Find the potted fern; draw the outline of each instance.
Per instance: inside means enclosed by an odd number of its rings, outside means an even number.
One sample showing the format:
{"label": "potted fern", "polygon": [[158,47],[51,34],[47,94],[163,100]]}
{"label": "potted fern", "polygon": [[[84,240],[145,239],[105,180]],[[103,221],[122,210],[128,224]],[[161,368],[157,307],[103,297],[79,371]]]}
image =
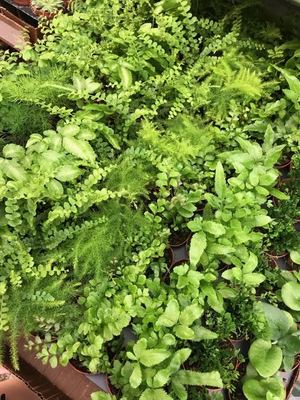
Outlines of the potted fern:
{"label": "potted fern", "polygon": [[59,10],[60,9],[64,6],[64,4],[63,0],[32,0],[32,8],[35,13],[40,16],[45,17],[48,19],[52,19]]}

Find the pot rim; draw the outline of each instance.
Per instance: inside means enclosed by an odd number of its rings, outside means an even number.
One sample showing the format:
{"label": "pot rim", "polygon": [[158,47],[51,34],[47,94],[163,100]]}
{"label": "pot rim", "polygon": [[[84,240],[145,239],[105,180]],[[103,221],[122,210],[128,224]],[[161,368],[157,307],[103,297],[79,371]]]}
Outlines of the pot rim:
{"label": "pot rim", "polygon": [[278,255],[270,253],[266,251],[265,250],[265,254],[270,258],[273,259],[277,260],[275,259],[280,259],[285,257],[288,256],[289,253],[287,252],[281,253],[283,254],[278,254]]}

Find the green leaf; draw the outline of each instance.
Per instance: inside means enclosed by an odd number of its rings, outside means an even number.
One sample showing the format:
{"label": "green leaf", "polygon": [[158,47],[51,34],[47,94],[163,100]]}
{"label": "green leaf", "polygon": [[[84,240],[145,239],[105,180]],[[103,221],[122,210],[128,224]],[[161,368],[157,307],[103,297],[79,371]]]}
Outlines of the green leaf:
{"label": "green leaf", "polygon": [[257,160],[261,159],[262,155],[262,150],[260,146],[256,143],[252,143],[249,141],[239,138],[235,139],[237,140],[243,150],[249,154],[253,159]]}
{"label": "green leaf", "polygon": [[264,151],[266,152],[272,149],[275,138],[275,134],[273,129],[271,125],[269,124],[267,127],[265,134],[263,146]]}
{"label": "green leaf", "polygon": [[208,340],[213,340],[218,338],[218,334],[204,327],[200,326],[197,326],[193,328],[195,336],[193,340],[195,341]]}
{"label": "green leaf", "polygon": [[139,363],[136,363],[134,366],[134,368],[129,380],[131,387],[135,389],[139,387],[142,381],[142,373],[141,368]]}
{"label": "green leaf", "polygon": [[201,230],[202,230],[202,219],[200,218],[195,218],[194,220],[190,221],[187,225],[189,229],[193,232],[197,232]]}
{"label": "green leaf", "polygon": [[205,373],[197,372],[196,371],[180,370],[174,377],[174,379],[178,380],[178,382],[184,385],[185,385],[208,386],[222,388],[223,387],[223,383],[219,372],[217,371],[213,371]]}
{"label": "green leaf", "polygon": [[172,374],[178,371],[181,365],[190,357],[192,350],[188,348],[184,348],[177,351],[172,358],[170,363],[169,366],[170,373],[172,373]]}
{"label": "green leaf", "polygon": [[142,394],[139,400],[173,400],[173,398],[166,393],[163,389],[146,389]]}
{"label": "green leaf", "polygon": [[71,154],[81,159],[92,162],[95,160],[96,156],[95,152],[91,146],[87,141],[83,140],[79,140],[68,136],[63,138],[63,145],[65,150]]}
{"label": "green leaf", "polygon": [[54,179],[52,179],[46,186],[49,193],[49,197],[53,199],[58,199],[62,196],[64,192],[64,188],[62,184],[58,181]]}
{"label": "green leaf", "polygon": [[276,198],[280,200],[288,200],[289,198],[290,197],[286,194],[282,192],[275,188],[270,188],[272,189],[269,189],[270,194]]}
{"label": "green leaf", "polygon": [[102,391],[98,391],[91,394],[91,400],[116,400],[116,397],[113,395],[106,393]]}
{"label": "green leaf", "polygon": [[8,177],[14,180],[19,181],[25,181],[27,176],[25,170],[19,163],[14,160],[5,160],[1,159],[0,166],[0,171],[1,171]]}
{"label": "green leaf", "polygon": [[177,337],[183,340],[192,340],[194,337],[194,330],[184,325],[178,325],[174,328],[174,332]]}
{"label": "green leaf", "polygon": [[189,326],[193,324],[195,320],[199,319],[203,312],[203,310],[200,306],[196,304],[192,304],[192,305],[186,307],[181,313],[179,318],[179,322],[183,325]]}
{"label": "green leaf", "polygon": [[236,250],[234,247],[230,246],[223,245],[219,244],[214,244],[210,246],[209,251],[210,254],[221,255],[226,255],[235,252]]}
{"label": "green leaf", "polygon": [[178,398],[178,400],[188,400],[188,394],[186,388],[181,384],[176,381],[176,379],[172,379],[172,389],[174,393]]}
{"label": "green leaf", "polygon": [[191,242],[189,252],[190,262],[193,267],[197,266],[206,247],[207,246],[207,242],[205,234],[202,232],[198,232],[193,235]]}
{"label": "green leaf", "polygon": [[170,334],[165,334],[167,335],[164,335],[162,339],[162,343],[167,346],[171,346],[176,344],[176,337],[175,339],[174,335]]}
{"label": "green leaf", "polygon": [[113,131],[111,132],[108,130],[104,130],[106,131],[102,131],[103,136],[107,139],[106,140],[110,143],[112,147],[118,150],[121,150],[120,144],[116,134],[113,133]]}
{"label": "green leaf", "polygon": [[266,277],[263,274],[259,273],[248,273],[250,274],[245,274],[243,277],[243,281],[245,284],[246,285],[255,287],[260,285],[261,283],[265,281]]}
{"label": "green leaf", "polygon": [[296,76],[292,75],[284,69],[278,68],[283,75],[287,81],[291,90],[299,97],[300,95],[300,82],[298,78]]}
{"label": "green leaf", "polygon": [[283,145],[281,146],[277,146],[268,151],[265,157],[264,163],[265,167],[270,168],[274,166],[277,163],[281,156],[283,148],[286,147]]}
{"label": "green leaf", "polygon": [[[130,356],[129,358],[134,360],[140,357],[140,356],[147,348],[147,339],[143,338],[141,339],[140,339],[134,344],[133,349],[134,355],[132,355],[133,357]],[[133,354],[129,352],[128,352],[127,354]]]}
{"label": "green leaf", "polygon": [[255,217],[255,225],[253,226],[260,227],[264,226],[268,224],[272,221],[272,218],[266,215],[259,215]]}
{"label": "green leaf", "polygon": [[169,368],[165,368],[157,372],[153,379],[153,387],[155,388],[159,388],[165,386],[168,382],[170,378],[170,375],[171,373]]}
{"label": "green leaf", "polygon": [[70,124],[68,124],[61,128],[59,128],[59,132],[62,136],[69,137],[73,137],[79,134],[80,130],[79,126]]}
{"label": "green leaf", "polygon": [[258,262],[258,260],[257,256],[253,253],[251,251],[249,257],[247,261],[243,267],[243,273],[249,273],[254,271],[257,266]]}
{"label": "green leaf", "polygon": [[163,349],[150,349],[148,350],[144,350],[141,355],[140,354],[139,360],[143,365],[147,367],[151,367],[159,364],[170,356],[172,354],[168,351]]}
{"label": "green leaf", "polygon": [[271,335],[270,339],[274,340],[278,340],[283,337],[287,334],[291,326],[292,320],[291,322],[284,311],[270,304],[263,302],[259,303],[259,305],[264,312],[268,325],[270,329],[270,335]]}
{"label": "green leaf", "polygon": [[270,377],[276,373],[279,369],[281,365],[282,361],[282,352],[281,348],[275,345],[272,345],[271,341],[267,341],[260,339],[258,339],[251,344],[249,351],[249,358],[251,363],[260,375],[265,378]]}
{"label": "green leaf", "polygon": [[123,87],[125,90],[129,89],[132,83],[132,74],[130,70],[123,66],[121,66],[119,72],[121,80]]}
{"label": "green leaf", "polygon": [[179,306],[178,302],[175,299],[168,302],[166,309],[163,314],[159,317],[156,323],[156,325],[160,326],[171,327],[175,325],[178,321],[180,313]]}
{"label": "green leaf", "polygon": [[224,235],[226,233],[226,229],[225,228],[222,224],[211,221],[203,221],[203,230],[217,237]]}
{"label": "green leaf", "polygon": [[290,257],[293,262],[294,263],[300,265],[300,252],[295,250],[291,250],[293,251],[290,251]]}
{"label": "green leaf", "polygon": [[300,311],[300,284],[296,282],[291,281],[284,284],[281,290],[282,299],[285,304],[291,309],[295,311]]}
{"label": "green leaf", "polygon": [[49,361],[51,368],[56,368],[58,364],[58,361],[56,356],[52,356]]}
{"label": "green leaf", "polygon": [[215,177],[215,191],[220,198],[224,198],[226,190],[226,183],[224,171],[223,167],[221,162],[219,161],[217,164],[216,168]]}
{"label": "green leaf", "polygon": [[71,165],[64,165],[56,171],[55,179],[56,178],[58,180],[62,182],[68,182],[73,180],[80,176],[83,172],[81,169],[75,166]]}
{"label": "green leaf", "polygon": [[[235,279],[236,279],[233,272],[234,268],[226,270],[222,273],[221,277],[227,280],[232,281]],[[234,267],[240,271],[240,280],[242,277],[242,273],[240,269],[241,268],[236,267]]]}
{"label": "green leaf", "polygon": [[257,171],[254,169],[250,172],[249,177],[249,181],[252,186],[256,187],[259,183],[259,175],[258,171]]}
{"label": "green leaf", "polygon": [[257,379],[247,379],[243,385],[243,391],[245,395],[248,400],[266,400],[270,399],[269,394],[272,395],[271,400],[284,400],[286,396],[285,388],[282,381],[278,376],[273,378],[259,380]]}
{"label": "green leaf", "polygon": [[6,158],[11,158],[22,159],[25,155],[25,150],[22,146],[14,144],[11,143],[4,146],[2,152],[3,150],[3,156]]}

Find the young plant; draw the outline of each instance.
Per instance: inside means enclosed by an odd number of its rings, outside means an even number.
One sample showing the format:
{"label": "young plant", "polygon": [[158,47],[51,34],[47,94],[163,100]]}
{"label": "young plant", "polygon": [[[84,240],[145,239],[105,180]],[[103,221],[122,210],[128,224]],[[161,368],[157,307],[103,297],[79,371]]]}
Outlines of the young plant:
{"label": "young plant", "polygon": [[257,287],[267,278],[262,274],[253,272],[258,265],[258,261],[257,257],[254,253],[250,253],[248,261],[241,267],[236,267],[227,270],[222,273],[223,278],[232,282],[241,285]]}

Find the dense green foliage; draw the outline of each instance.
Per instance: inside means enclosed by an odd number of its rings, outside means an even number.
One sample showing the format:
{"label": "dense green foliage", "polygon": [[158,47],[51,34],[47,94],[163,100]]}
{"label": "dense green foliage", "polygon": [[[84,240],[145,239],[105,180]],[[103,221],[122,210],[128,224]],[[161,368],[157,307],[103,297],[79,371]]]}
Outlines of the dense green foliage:
{"label": "dense green foliage", "polygon": [[[117,389],[116,397],[96,392],[93,399],[151,400],[217,399],[221,394],[210,394],[206,387],[226,388],[236,397],[244,373],[237,366],[248,364],[242,391],[249,400],[284,400],[284,387],[277,371],[291,369],[300,346],[296,323],[300,317],[299,288],[300,238],[293,225],[299,216],[300,138],[299,128],[300,114],[300,43],[284,36],[276,26],[258,16],[257,6],[250,1],[242,1],[235,5],[216,1],[192,10],[188,0],[89,0],[72,4],[70,13],[60,13],[43,28],[44,38],[18,55],[3,51],[0,63],[1,128],[0,189],[1,242],[0,259],[0,333],[2,340],[10,339],[13,362],[18,365],[16,344],[19,336],[34,334],[35,340],[28,343],[43,361],[55,367],[75,359],[92,372],[106,372]],[[174,267],[168,257],[169,245],[176,236],[184,239],[188,236],[188,260]],[[250,346],[249,354],[234,347],[229,340],[245,338]],[[283,160],[292,158],[292,169],[284,180],[278,167]],[[286,270],[281,270],[271,255],[289,253]],[[129,326],[137,340],[125,341],[123,330]]]}

